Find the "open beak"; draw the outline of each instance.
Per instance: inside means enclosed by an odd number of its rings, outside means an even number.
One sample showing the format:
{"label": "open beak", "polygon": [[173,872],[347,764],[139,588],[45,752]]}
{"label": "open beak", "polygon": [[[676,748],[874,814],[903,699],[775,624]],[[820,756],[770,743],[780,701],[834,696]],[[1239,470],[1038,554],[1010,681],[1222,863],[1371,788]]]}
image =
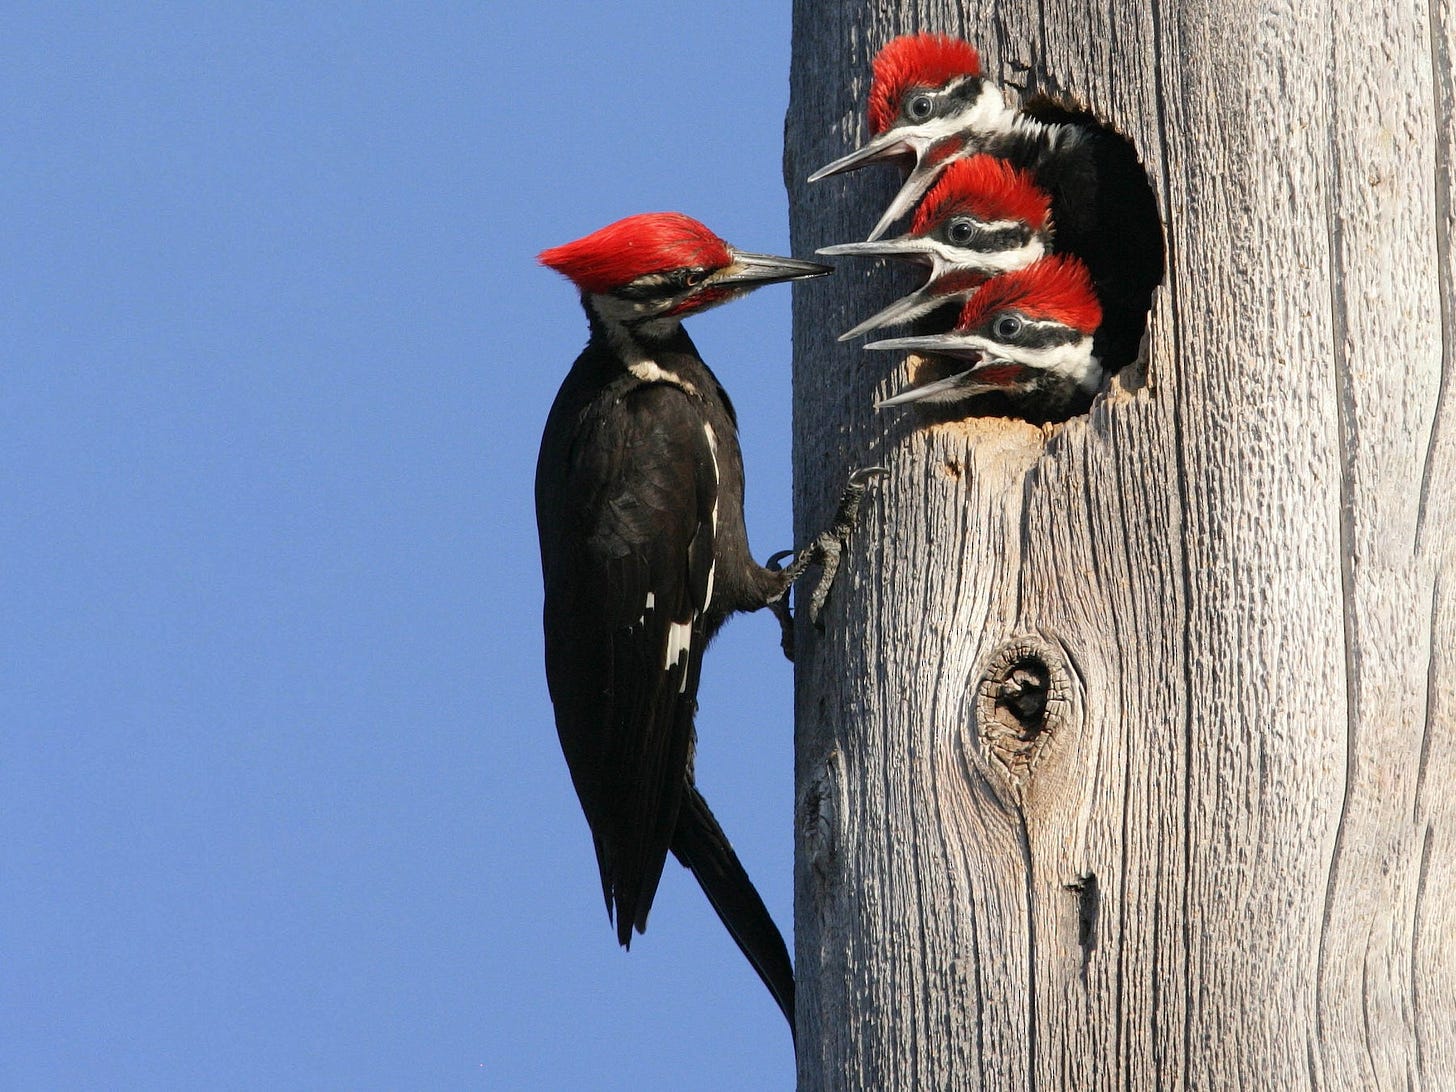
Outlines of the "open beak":
{"label": "open beak", "polygon": [[932,291],[933,285],[929,284],[902,297],[838,337],[841,342],[850,340],[886,326],[909,321],[936,308],[940,304],[956,297],[938,295]]}
{"label": "open beak", "polygon": [[879,161],[913,154],[915,163],[901,188],[868,238],[871,242],[878,239],[893,223],[910,210],[923,194],[928,191],[946,165],[965,144],[958,138],[941,154],[943,143],[937,144],[933,135],[922,128],[892,129],[871,140],[855,151],[821,168],[809,176],[808,181],[812,183],[826,177]]}
{"label": "open beak", "polygon": [[882,327],[911,320],[947,302],[965,300],[987,277],[979,271],[960,271],[949,267],[933,242],[926,237],[908,234],[893,239],[833,245],[819,249],[818,254],[837,256],[892,257],[912,261],[930,267],[930,276],[925,284],[839,336],[839,341],[846,341]]}
{"label": "open beak", "polygon": [[871,349],[896,349],[932,353],[969,361],[970,367],[945,378],[907,389],[876,404],[876,409],[921,401],[936,402],[955,402],[985,393],[1016,391],[1027,382],[1030,372],[1026,365],[995,355],[995,350],[982,337],[953,330],[944,334],[883,340],[865,346]]}
{"label": "open beak", "polygon": [[855,242],[831,245],[818,249],[815,253],[826,256],[847,256],[872,258],[887,257],[916,262],[925,265],[934,265],[935,253],[932,243],[923,236],[904,235],[895,238],[881,241]]}
{"label": "open beak", "polygon": [[892,129],[872,139],[858,149],[822,167],[809,176],[807,181],[812,183],[835,174],[856,169],[869,164],[911,153],[919,155],[918,148],[906,141],[904,131]]}
{"label": "open beak", "polygon": [[869,241],[877,240],[891,225],[912,209],[919,200],[935,183],[947,161],[929,164],[920,156],[900,189],[887,207],[879,222],[867,237]]}
{"label": "open beak", "polygon": [[736,290],[744,290],[768,284],[823,276],[833,272],[832,266],[792,258],[744,252],[730,248],[733,262],[712,278],[713,287],[730,287]]}
{"label": "open beak", "polygon": [[[921,236],[905,235],[891,240],[837,244],[818,249],[817,253],[825,256],[886,257],[899,258],[934,267],[939,264],[930,243]],[[906,296],[839,336],[838,340],[842,342],[898,321],[905,321],[933,307],[934,301],[929,299],[924,288]]]}
{"label": "open beak", "polygon": [[985,340],[981,337],[952,330],[948,332],[938,334],[886,339],[869,343],[864,347],[869,350],[885,351],[898,350],[935,354],[978,362],[985,356]]}
{"label": "open beak", "polygon": [[1000,384],[979,380],[974,368],[922,386],[909,388],[891,397],[875,403],[876,409],[907,404],[920,401],[939,402],[954,402],[981,394],[1004,389]]}

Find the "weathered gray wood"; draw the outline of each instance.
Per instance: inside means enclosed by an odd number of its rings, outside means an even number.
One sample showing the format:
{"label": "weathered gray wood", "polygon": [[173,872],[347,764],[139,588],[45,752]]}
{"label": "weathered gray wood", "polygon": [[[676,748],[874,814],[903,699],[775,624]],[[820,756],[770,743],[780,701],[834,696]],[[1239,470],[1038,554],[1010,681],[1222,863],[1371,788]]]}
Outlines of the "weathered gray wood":
{"label": "weathered gray wood", "polygon": [[[795,898],[802,1089],[1017,1088],[1456,1088],[1456,409],[1452,156],[1456,15],[1450,6],[1335,0],[1327,7],[1247,0],[1007,0],[956,6],[941,0],[797,0],[785,158],[795,253],[864,236],[895,187],[893,171],[873,169],[807,186],[804,176],[860,141],[870,56],[894,34],[929,28],[963,35],[981,47],[990,74],[1080,97],[1138,141],[1169,220],[1170,277],[1156,304],[1146,376],[1125,376],[1086,418],[1048,429],[992,419],[922,428],[914,413],[874,413],[870,403],[904,379],[895,361],[834,338],[908,286],[905,272],[844,262],[838,276],[795,287],[796,505],[800,536],[823,521],[847,466],[881,461],[894,471],[869,506],[820,636],[802,628],[797,677],[799,847]],[[1040,649],[1057,677],[1052,726],[1030,743],[1005,734],[981,682],[1017,647]]]}

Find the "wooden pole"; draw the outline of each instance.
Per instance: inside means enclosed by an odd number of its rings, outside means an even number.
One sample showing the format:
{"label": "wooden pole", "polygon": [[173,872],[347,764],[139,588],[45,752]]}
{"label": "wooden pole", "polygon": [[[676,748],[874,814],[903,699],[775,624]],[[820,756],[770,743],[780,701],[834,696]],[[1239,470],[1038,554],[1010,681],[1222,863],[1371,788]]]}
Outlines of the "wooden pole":
{"label": "wooden pole", "polygon": [[[806,186],[807,173],[861,142],[870,57],[894,34],[935,29],[977,44],[993,78],[1078,97],[1137,141],[1165,211],[1171,271],[1154,307],[1148,369],[1130,369],[1084,418],[1044,429],[997,418],[927,426],[913,410],[874,412],[871,402],[905,380],[898,360],[834,338],[913,283],[904,271],[845,260],[837,276],[795,289],[796,512],[800,537],[826,517],[847,467],[880,461],[893,471],[870,502],[820,634],[799,630],[796,919],[801,1089],[1456,1089],[1456,350],[1452,151],[1456,17],[1451,1],[1335,0],[1320,6],[1238,0],[998,0],[797,0],[785,162],[795,254],[864,236],[897,186],[895,171],[877,167]],[[1046,718],[1023,715],[1040,680],[1049,686]]]}

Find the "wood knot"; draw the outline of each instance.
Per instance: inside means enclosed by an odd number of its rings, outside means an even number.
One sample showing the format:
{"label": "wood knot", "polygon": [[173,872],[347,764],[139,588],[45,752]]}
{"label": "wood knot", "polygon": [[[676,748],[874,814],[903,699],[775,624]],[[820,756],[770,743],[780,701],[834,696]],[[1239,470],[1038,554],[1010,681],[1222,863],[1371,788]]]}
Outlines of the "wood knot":
{"label": "wood knot", "polygon": [[1021,786],[1029,777],[1063,722],[1069,684],[1062,652],[1034,635],[1016,637],[994,650],[979,677],[976,713],[980,736],[987,755],[1015,788]]}

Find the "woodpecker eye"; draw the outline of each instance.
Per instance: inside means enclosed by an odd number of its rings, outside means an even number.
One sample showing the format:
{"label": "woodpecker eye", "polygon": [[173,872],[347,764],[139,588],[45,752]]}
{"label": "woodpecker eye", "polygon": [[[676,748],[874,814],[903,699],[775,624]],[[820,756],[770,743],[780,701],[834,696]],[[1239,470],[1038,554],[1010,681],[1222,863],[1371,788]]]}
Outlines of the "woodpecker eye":
{"label": "woodpecker eye", "polygon": [[1013,338],[1022,330],[1023,322],[1019,316],[1012,314],[1004,314],[996,319],[992,325],[991,330],[992,335],[998,340],[1005,341]]}
{"label": "woodpecker eye", "polygon": [[968,219],[959,218],[952,221],[947,229],[947,239],[954,244],[962,245],[968,242],[974,233],[974,227]]}
{"label": "woodpecker eye", "polygon": [[687,287],[695,287],[700,284],[705,280],[707,275],[704,270],[688,270],[682,277],[683,284]]}
{"label": "woodpecker eye", "polygon": [[933,109],[933,101],[930,95],[922,92],[916,94],[908,100],[905,106],[906,116],[915,121],[924,121],[931,116]]}

